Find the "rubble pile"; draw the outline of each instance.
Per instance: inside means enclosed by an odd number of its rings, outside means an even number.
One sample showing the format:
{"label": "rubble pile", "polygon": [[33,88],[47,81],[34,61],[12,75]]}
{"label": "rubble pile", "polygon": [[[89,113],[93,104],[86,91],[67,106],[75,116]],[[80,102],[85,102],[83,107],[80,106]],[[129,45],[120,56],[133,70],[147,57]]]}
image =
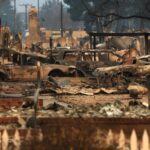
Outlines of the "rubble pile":
{"label": "rubble pile", "polygon": [[[86,104],[82,106],[65,103],[65,105],[61,105],[59,99],[56,98],[57,101],[44,107],[44,108],[38,110],[38,117],[99,117],[130,117],[149,117],[149,110],[141,104],[134,106],[141,97],[146,94],[150,95],[150,88],[146,84],[148,80],[147,75],[150,75],[150,65],[149,61],[150,55],[140,56],[139,50],[135,45],[135,38],[116,39],[115,42],[116,47],[100,47],[97,49],[82,49],[81,47],[69,49],[61,47],[57,48],[53,48],[52,37],[50,43],[50,49],[45,49],[41,47],[40,29],[37,11],[35,8],[31,7],[29,14],[29,35],[26,39],[26,43],[25,47],[15,47],[13,43],[11,42],[6,43],[0,47],[2,60],[0,67],[0,80],[4,82],[0,82],[0,97],[25,97],[32,96],[33,100],[37,99],[45,94],[50,97],[51,96],[57,97],[66,95],[66,96],[77,96],[77,100],[82,96],[89,96],[93,102],[95,96],[102,94],[120,94],[127,93],[134,101],[128,106],[118,101],[111,101],[111,96],[108,103],[102,104],[101,102],[90,106]],[[6,115],[11,116],[19,114],[21,116],[31,116],[34,111],[30,108],[14,108],[3,113],[1,110],[0,116]],[[40,96],[35,98],[35,92],[38,87]],[[21,42],[21,38],[19,38],[20,44]],[[24,84],[20,84],[20,82],[24,82]],[[150,96],[149,98],[149,106],[150,104]],[[32,104],[35,105],[35,100]],[[118,43],[120,48],[117,47]],[[99,100],[103,102],[103,99]],[[124,40],[126,44],[124,44]]]}
{"label": "rubble pile", "polygon": [[[0,28],[0,112],[1,148],[3,142],[8,139],[5,144],[8,145],[9,139],[3,130],[4,129],[16,130],[14,140],[11,133],[11,139],[20,146],[24,139],[29,141],[30,146],[34,149],[31,145],[31,141],[37,138],[35,133],[36,129],[45,130],[42,134],[38,135],[38,138],[41,138],[40,142],[46,144],[53,149],[62,144],[71,150],[76,149],[91,149],[86,144],[90,146],[94,144],[98,145],[98,149],[129,149],[125,135],[121,135],[119,139],[110,129],[116,128],[122,124],[128,130],[130,122],[132,128],[136,126],[136,122],[140,124],[148,125],[150,118],[150,70],[149,39],[150,33],[100,33],[90,32],[83,36],[78,36],[78,38],[74,38],[72,30],[63,30],[63,2],[61,5],[61,31],[51,31],[44,27],[46,17],[39,15],[38,9],[34,7],[29,7],[28,18],[28,27],[24,34],[14,31],[12,34],[8,26]],[[26,138],[20,138],[18,130],[27,130],[31,132],[29,128],[33,128],[34,134],[33,138],[28,132]],[[117,140],[123,142],[124,148],[119,147]],[[103,127],[108,130],[108,135],[101,130]],[[72,140],[75,147],[71,144],[70,148],[66,141],[70,142]],[[114,122],[119,120],[120,122],[112,124],[112,119]],[[123,132],[124,129],[121,127],[119,132]],[[132,141],[136,145],[136,138]],[[96,26],[100,23],[97,19]],[[113,136],[118,138],[113,141]],[[43,28],[40,28],[40,24],[43,24]],[[36,146],[36,141],[32,143]],[[104,139],[99,140],[100,136]],[[105,138],[106,143],[102,142]],[[147,130],[144,126],[144,132]],[[51,147],[51,142],[54,147]],[[150,139],[146,137],[147,141]],[[83,146],[84,148],[78,148]]]}
{"label": "rubble pile", "polygon": [[[74,118],[79,117],[86,118],[90,117],[103,118],[142,118],[146,117],[149,118],[150,116],[150,111],[146,106],[141,103],[137,103],[139,104],[133,106],[133,105],[129,106],[125,105],[119,101],[114,101],[116,102],[103,104],[99,104],[87,106],[80,105],[82,106],[73,105],[64,103],[60,103],[56,102],[48,104],[48,105],[43,107],[43,109],[38,110],[37,118],[45,118],[50,117],[55,118],[59,117],[64,118],[69,117]],[[33,115],[34,112],[32,108],[31,110],[31,107],[27,108],[17,108],[13,107],[9,110],[5,111],[5,113],[1,111],[0,113],[0,117],[8,116],[13,117],[20,116],[18,117],[28,118],[28,117]]]}
{"label": "rubble pile", "polygon": [[47,114],[48,114],[52,117],[99,117],[97,118],[106,117],[112,117],[110,118],[119,117],[137,118],[148,117],[150,117],[150,111],[146,106],[139,102],[136,106],[130,105],[129,106],[125,105],[119,101],[114,101],[116,102],[103,104],[99,104],[88,106],[84,106],[68,105],[64,107],[62,106],[60,107],[59,105],[55,104],[56,106],[56,108],[51,107],[47,108]]}

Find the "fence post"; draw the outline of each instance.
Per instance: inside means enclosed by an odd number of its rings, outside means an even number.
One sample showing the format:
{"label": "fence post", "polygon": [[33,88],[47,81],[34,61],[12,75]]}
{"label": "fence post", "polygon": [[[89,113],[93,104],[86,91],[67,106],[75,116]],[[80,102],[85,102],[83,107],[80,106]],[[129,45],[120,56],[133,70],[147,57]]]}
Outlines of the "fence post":
{"label": "fence post", "polygon": [[13,142],[15,146],[15,150],[20,150],[21,142],[20,135],[18,129],[15,130],[14,138]]}
{"label": "fence post", "polygon": [[138,142],[136,132],[133,128],[130,139],[130,150],[138,150]]}
{"label": "fence post", "polygon": [[8,133],[6,129],[3,131],[2,138],[2,150],[7,150],[8,149],[9,139]]}
{"label": "fence post", "polygon": [[142,150],[149,150],[150,146],[149,148],[149,138],[146,128],[143,133],[142,140]]}
{"label": "fence post", "polygon": [[28,142],[31,142],[32,138],[31,131],[30,127],[27,131],[26,138],[24,139]]}
{"label": "fence post", "polygon": [[43,136],[42,129],[39,129],[38,132],[38,137],[37,137],[39,142],[42,142],[44,137]]}
{"label": "fence post", "polygon": [[107,145],[111,145],[112,144],[114,139],[113,138],[113,133],[111,129],[109,129],[106,142]]}
{"label": "fence post", "polygon": [[119,138],[118,149],[123,150],[125,150],[125,144],[126,140],[125,139],[125,135],[123,130],[121,130],[120,133]]}

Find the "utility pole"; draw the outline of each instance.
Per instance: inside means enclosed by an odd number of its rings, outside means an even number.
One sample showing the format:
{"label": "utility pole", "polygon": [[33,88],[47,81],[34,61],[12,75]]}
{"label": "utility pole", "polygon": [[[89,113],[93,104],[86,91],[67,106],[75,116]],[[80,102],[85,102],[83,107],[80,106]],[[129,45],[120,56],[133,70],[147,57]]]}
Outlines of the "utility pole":
{"label": "utility pole", "polygon": [[40,19],[40,0],[37,0],[38,11],[38,15]]}
{"label": "utility pole", "polygon": [[16,32],[16,0],[14,0],[14,32]]}
{"label": "utility pole", "polygon": [[61,37],[63,37],[63,31],[64,33],[63,24],[63,4],[61,0],[61,2],[60,15],[61,16],[60,19],[60,23],[61,27],[60,28],[61,33]]}
{"label": "utility pole", "polygon": [[24,6],[25,8],[25,29],[28,29],[28,6],[32,6],[29,4],[23,4],[19,6]]}
{"label": "utility pole", "polygon": [[39,23],[41,26],[40,21],[40,0],[37,0],[38,11],[38,15]]}

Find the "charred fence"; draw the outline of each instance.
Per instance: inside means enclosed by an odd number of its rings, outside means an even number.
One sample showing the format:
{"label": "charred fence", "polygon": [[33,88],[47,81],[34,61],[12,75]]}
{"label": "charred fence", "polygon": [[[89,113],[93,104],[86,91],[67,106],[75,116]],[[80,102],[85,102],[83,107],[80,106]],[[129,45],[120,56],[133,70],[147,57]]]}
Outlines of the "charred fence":
{"label": "charred fence", "polygon": [[66,130],[62,129],[58,132],[54,132],[50,130],[52,132],[47,132],[41,129],[32,130],[34,129],[21,130],[15,129],[17,130],[8,130],[4,129],[6,130],[1,131],[0,136],[1,140],[0,141],[1,145],[0,145],[2,150],[13,149],[17,150],[28,149],[28,150],[33,149],[38,149],[42,150],[49,149],[67,149],[71,150],[80,149],[100,149],[123,150],[127,149],[132,150],[149,150],[149,146],[150,144],[149,139],[149,135],[146,129],[143,132],[142,138],[138,138],[137,131],[133,129],[131,133],[130,137],[126,137],[125,131],[121,130],[120,129],[120,133],[117,133],[113,132],[110,128],[108,131],[96,130],[96,132],[91,135],[84,136],[84,133],[76,133],[79,132],[74,129],[72,129],[73,132],[68,133]]}
{"label": "charred fence", "polygon": [[111,124],[111,122],[107,124],[103,124],[102,121],[92,121],[81,119],[74,119],[71,121],[68,119],[55,119],[48,121],[47,119],[40,123],[40,128],[30,129],[32,128],[26,129],[6,129],[0,131],[0,145],[2,150],[12,149],[19,150],[28,150],[32,149],[49,150],[49,149],[54,150],[92,150],[90,149],[99,150],[128,150],[149,150],[150,146],[149,137],[149,133],[150,129],[148,123],[144,125],[139,124],[135,125],[137,123],[132,124],[125,122],[121,124],[117,123],[118,124]]}

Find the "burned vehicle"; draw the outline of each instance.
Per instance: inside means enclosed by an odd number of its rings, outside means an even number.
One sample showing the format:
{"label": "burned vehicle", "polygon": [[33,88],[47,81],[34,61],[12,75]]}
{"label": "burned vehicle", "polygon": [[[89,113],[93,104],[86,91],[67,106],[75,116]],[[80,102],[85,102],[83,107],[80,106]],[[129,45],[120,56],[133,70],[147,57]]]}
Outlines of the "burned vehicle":
{"label": "burned vehicle", "polygon": [[[16,81],[35,81],[37,78],[37,66],[32,66],[20,65],[1,65],[0,68],[0,80],[3,81],[9,81],[7,80]],[[46,80],[50,77],[48,76],[57,76],[61,77],[66,76],[70,76],[75,74],[76,68],[73,66],[68,66],[53,64],[55,65],[50,65],[42,64],[40,67],[40,72],[41,80]]]}
{"label": "burned vehicle", "polygon": [[[116,52],[112,50],[100,50],[97,49],[93,50],[63,50],[56,52],[56,51],[51,53],[52,56],[49,58],[53,58],[55,64],[73,65],[77,67],[78,73],[80,73],[80,75],[91,77],[93,76],[92,73],[96,68],[101,67],[114,65],[118,65],[123,63],[127,60],[125,59],[131,56],[128,55],[135,55],[136,57],[136,51],[135,49],[131,49],[129,53],[129,50],[117,51]],[[135,54],[132,54],[133,53]]]}
{"label": "burned vehicle", "polygon": [[15,81],[19,80],[28,81],[35,81],[37,78],[37,73],[38,69],[36,65],[38,61],[41,62],[40,71],[41,80],[47,80],[49,76],[56,76],[60,77],[73,76],[76,74],[76,67],[74,66],[70,66],[55,64],[49,64],[49,59],[47,56],[40,54],[36,53],[24,52],[20,52],[13,49],[3,49],[3,56],[2,60],[0,67],[0,80],[2,81],[6,81],[10,80]]}
{"label": "burned vehicle", "polygon": [[49,63],[49,57],[46,57],[48,56],[37,52],[33,52],[28,49],[25,51],[20,51],[14,48],[3,48],[1,49],[0,50],[0,59],[1,57],[0,61],[1,59],[0,63],[3,64],[11,64],[26,65],[36,65],[36,62],[39,61],[42,63]]}
{"label": "burned vehicle", "polygon": [[52,57],[49,58],[52,58],[54,63],[57,64],[69,65],[73,65],[76,66],[77,70],[79,76],[89,76],[93,70],[94,69],[96,69],[92,67],[95,67],[91,65],[98,63],[99,63],[99,62],[93,59],[92,56],[93,55],[92,52],[88,51],[84,52],[86,51],[76,50],[67,50],[63,49],[57,52],[52,52]]}

